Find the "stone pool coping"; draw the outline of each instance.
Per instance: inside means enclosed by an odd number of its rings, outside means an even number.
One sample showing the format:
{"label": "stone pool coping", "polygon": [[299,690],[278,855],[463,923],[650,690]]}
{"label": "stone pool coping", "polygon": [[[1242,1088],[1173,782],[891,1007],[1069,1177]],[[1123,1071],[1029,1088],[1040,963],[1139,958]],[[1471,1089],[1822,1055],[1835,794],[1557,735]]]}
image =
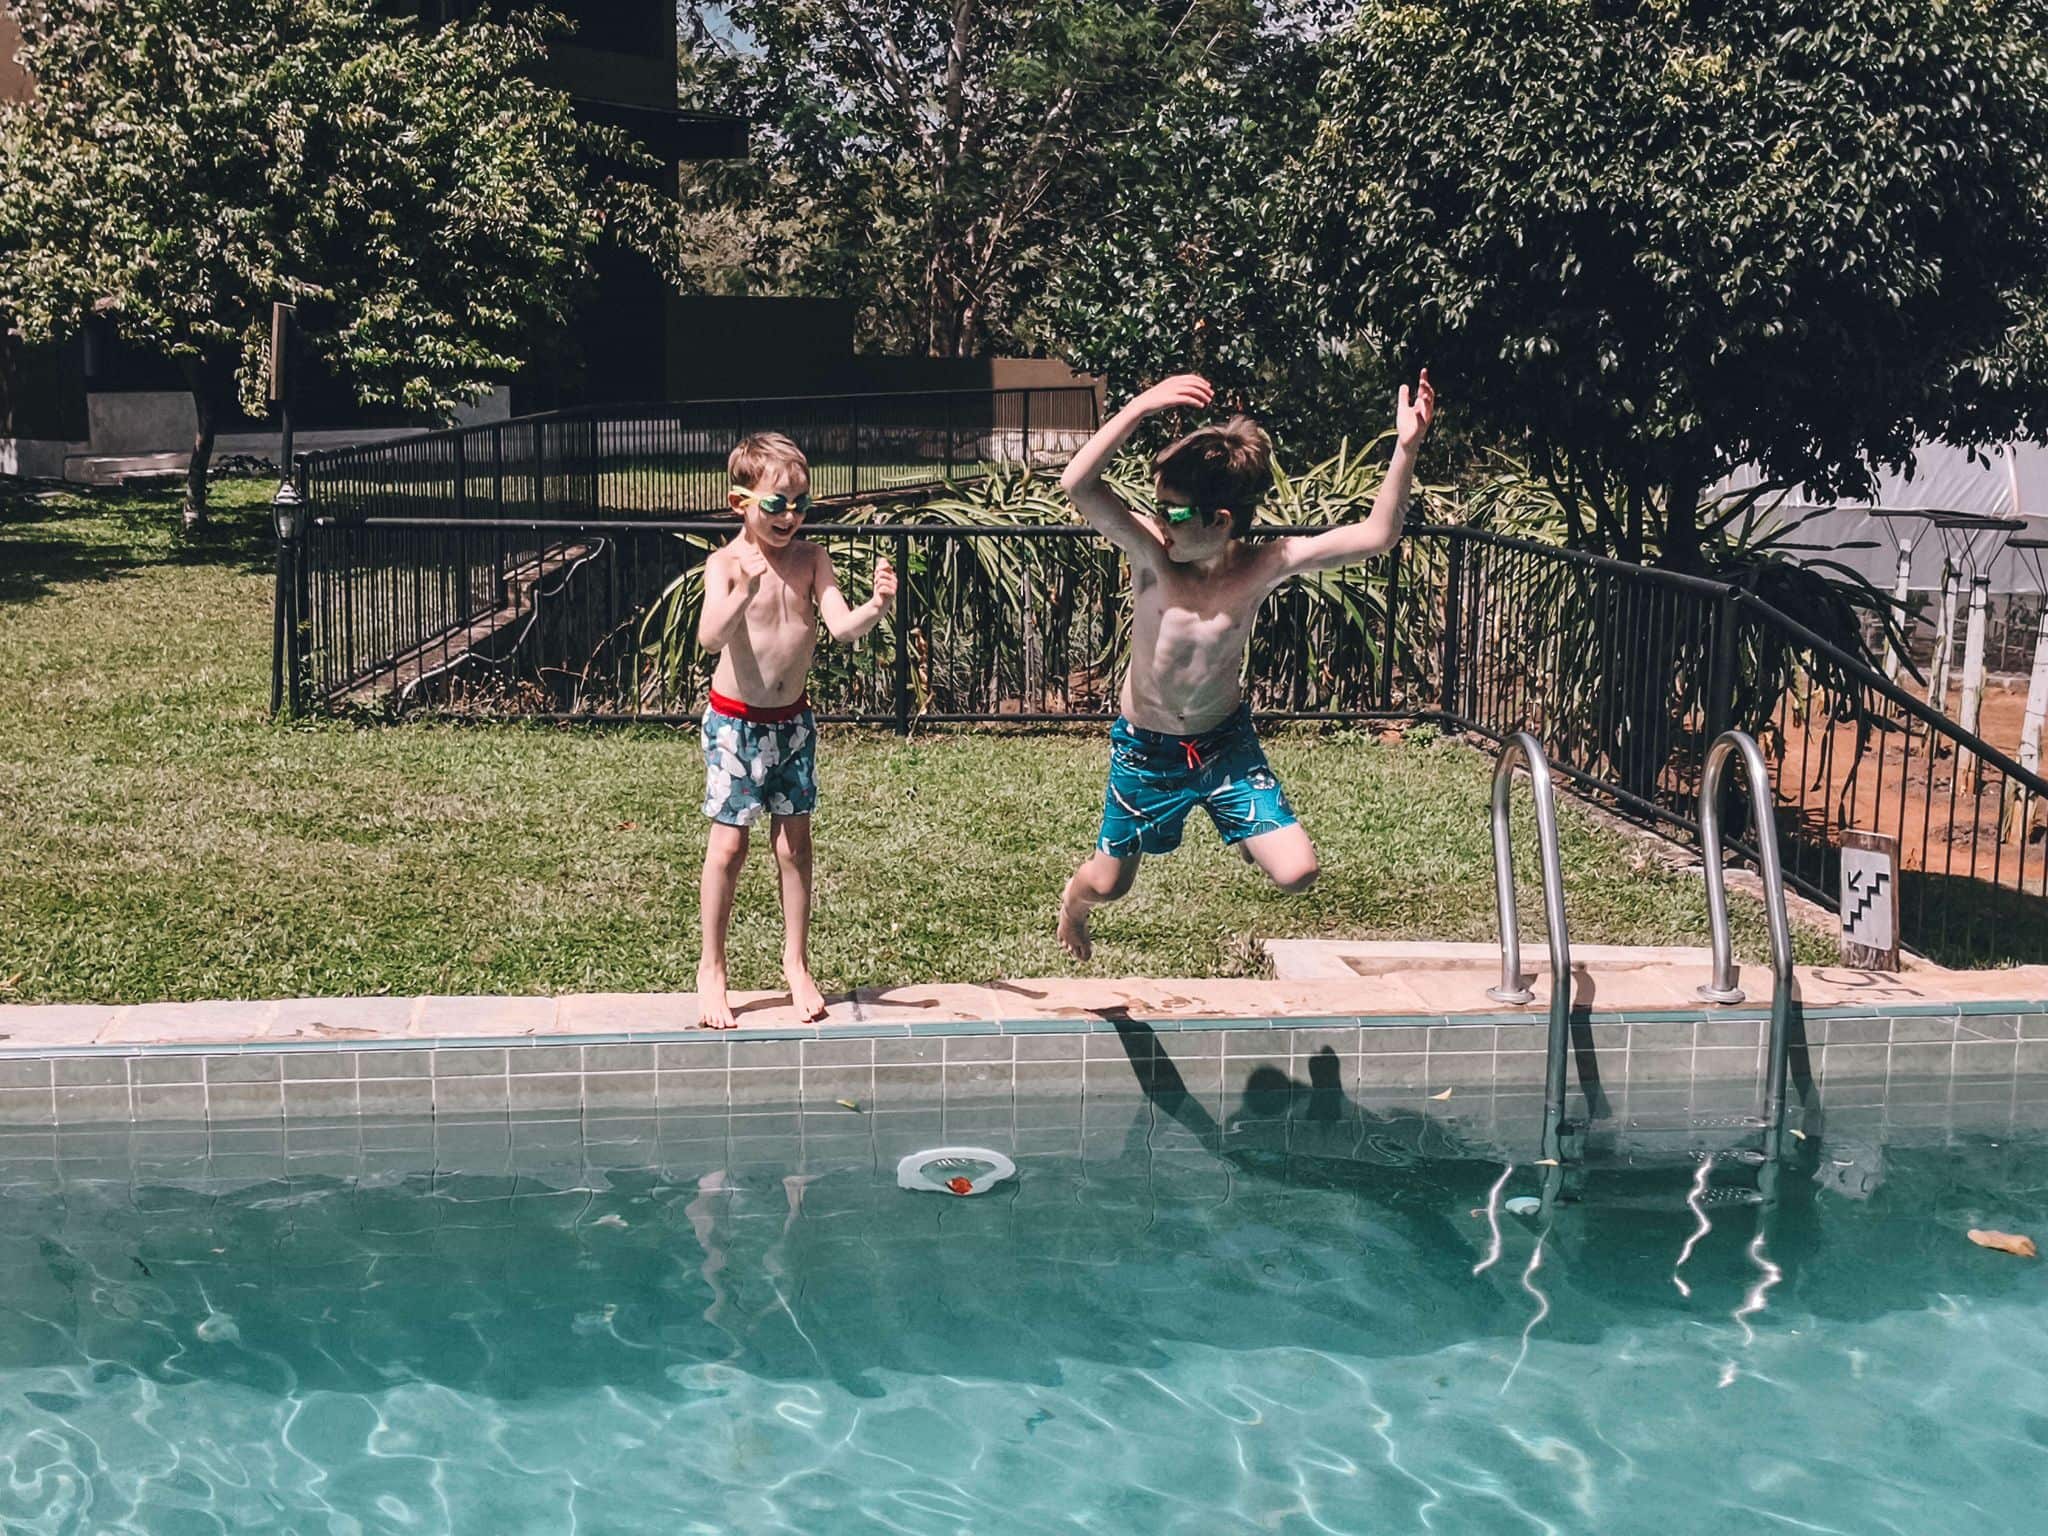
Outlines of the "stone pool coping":
{"label": "stone pool coping", "polygon": [[[688,993],[376,997],[95,1005],[0,1005],[0,1059],[47,1056],[316,1051],[556,1044],[606,1044],[1108,1032],[1139,1022],[1158,1032],[1324,1027],[1514,1026],[1541,1023],[1547,1007],[1547,980],[1538,975],[1532,1004],[1509,1009],[1486,998],[1484,967],[1442,963],[1406,974],[1294,980],[1057,978],[867,989],[833,999],[823,1023],[800,1023],[780,993],[735,994],[742,1027],[728,1032],[699,1029],[695,997]],[[1794,980],[1805,1020],[1901,1017],[2011,1018],[2015,1028],[2003,1038],[2048,1038],[2048,966],[1961,973],[1922,965],[1895,976],[1830,967],[1800,967]],[[1770,977],[1751,966],[1741,977],[1753,995],[1741,1006],[1706,1005],[1690,995],[1705,973],[1704,952],[1661,951],[1652,962],[1611,973],[1575,973],[1575,1012],[1595,1024],[1644,1024],[1756,1020],[1768,1017]]]}

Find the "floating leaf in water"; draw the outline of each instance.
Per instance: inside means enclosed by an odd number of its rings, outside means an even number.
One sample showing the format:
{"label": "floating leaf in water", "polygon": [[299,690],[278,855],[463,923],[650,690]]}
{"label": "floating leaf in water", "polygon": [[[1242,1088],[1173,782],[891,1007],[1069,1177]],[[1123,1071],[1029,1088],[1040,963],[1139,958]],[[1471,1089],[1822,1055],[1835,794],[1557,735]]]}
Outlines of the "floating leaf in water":
{"label": "floating leaf in water", "polygon": [[2037,1245],[2030,1237],[1986,1229],[1970,1229],[1967,1233],[1968,1240],[1978,1245],[2028,1258],[2038,1257]]}
{"label": "floating leaf in water", "polygon": [[616,1213],[609,1213],[593,1220],[592,1226],[605,1227],[625,1228],[629,1224],[622,1216]]}
{"label": "floating leaf in water", "polygon": [[1545,1158],[1536,1160],[1534,1166],[1555,1167],[1560,1165],[1558,1159]]}
{"label": "floating leaf in water", "polygon": [[860,1107],[857,1101],[847,1098],[841,1098],[835,1101],[840,1106],[851,1111],[858,1111]]}
{"label": "floating leaf in water", "polygon": [[1807,1139],[1806,1133],[1797,1128],[1787,1127],[1792,1136],[1802,1141]]}
{"label": "floating leaf in water", "polygon": [[1454,1090],[1450,1088],[1447,1088],[1441,1092],[1430,1096],[1433,1101],[1443,1101],[1448,1100],[1452,1097]]}

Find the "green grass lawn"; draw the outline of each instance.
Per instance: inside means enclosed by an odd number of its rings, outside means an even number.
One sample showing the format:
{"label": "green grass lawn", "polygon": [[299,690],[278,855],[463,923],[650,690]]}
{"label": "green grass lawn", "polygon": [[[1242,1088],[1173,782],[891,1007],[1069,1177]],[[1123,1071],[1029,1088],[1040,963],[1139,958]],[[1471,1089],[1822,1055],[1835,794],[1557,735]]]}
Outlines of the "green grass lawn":
{"label": "green grass lawn", "polygon": [[[271,585],[263,484],[227,482],[216,537],[193,549],[174,539],[175,498],[164,495],[0,491],[0,975],[6,999],[127,1001],[300,994],[670,989],[689,986],[695,964],[702,771],[694,731],[434,724],[272,723],[267,717]],[[816,971],[828,991],[875,983],[1055,974],[1069,969],[1049,930],[1059,884],[1092,839],[1107,751],[1097,732],[961,732],[915,739],[829,731],[822,746]],[[1279,735],[1270,750],[1323,854],[1324,880],[1307,898],[1277,896],[1196,824],[1181,854],[1152,862],[1133,898],[1099,915],[1095,973],[1256,974],[1261,936],[1494,938],[1484,758],[1454,743],[1381,745],[1363,733]],[[1702,889],[1567,807],[1564,832],[1575,939],[1584,942],[1705,942]],[[742,889],[733,953],[736,986],[775,986],[779,931],[768,865],[757,855]],[[1737,945],[1761,955],[1761,909],[1741,901]]]}

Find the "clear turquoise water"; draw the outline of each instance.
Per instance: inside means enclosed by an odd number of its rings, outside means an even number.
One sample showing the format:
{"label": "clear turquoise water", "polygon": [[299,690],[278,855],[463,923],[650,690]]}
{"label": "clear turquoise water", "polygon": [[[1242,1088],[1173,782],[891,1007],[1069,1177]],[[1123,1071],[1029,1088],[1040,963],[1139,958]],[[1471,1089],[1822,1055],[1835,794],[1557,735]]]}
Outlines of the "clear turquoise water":
{"label": "clear turquoise water", "polygon": [[[2048,1142],[2040,1132],[1934,1129],[1823,1138],[1769,1213],[1740,1200],[1687,1203],[1698,1163],[1624,1144],[1547,1218],[1502,1218],[1494,1263],[1490,1198],[1534,1189],[1534,1174],[1413,1116],[1243,1127],[1203,1140],[1146,1104],[1089,1105],[1087,1132],[1028,1132],[1020,1179],[972,1202],[896,1189],[898,1134],[878,1119],[826,1142],[659,1139],[637,1166],[594,1171],[587,1149],[563,1145],[553,1171],[404,1174],[401,1157],[276,1181],[206,1182],[207,1169],[110,1162],[0,1188],[0,1527],[9,1532],[1629,1532],[1812,1531],[1912,1533],[2038,1531],[2048,1476],[2048,1282],[2040,1265],[1973,1248],[1963,1230],[1982,1224],[2048,1236]],[[471,1138],[465,1167],[492,1162],[490,1141]]]}

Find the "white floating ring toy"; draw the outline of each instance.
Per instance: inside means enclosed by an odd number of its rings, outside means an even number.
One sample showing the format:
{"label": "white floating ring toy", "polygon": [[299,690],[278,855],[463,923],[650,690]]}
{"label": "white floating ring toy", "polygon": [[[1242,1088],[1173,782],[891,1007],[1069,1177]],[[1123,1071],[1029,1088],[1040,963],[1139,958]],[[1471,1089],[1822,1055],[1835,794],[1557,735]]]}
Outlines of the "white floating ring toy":
{"label": "white floating ring toy", "polygon": [[904,1189],[954,1194],[960,1196],[979,1195],[1016,1173],[1015,1162],[999,1151],[977,1147],[961,1146],[932,1149],[911,1154],[898,1161],[897,1182]]}

